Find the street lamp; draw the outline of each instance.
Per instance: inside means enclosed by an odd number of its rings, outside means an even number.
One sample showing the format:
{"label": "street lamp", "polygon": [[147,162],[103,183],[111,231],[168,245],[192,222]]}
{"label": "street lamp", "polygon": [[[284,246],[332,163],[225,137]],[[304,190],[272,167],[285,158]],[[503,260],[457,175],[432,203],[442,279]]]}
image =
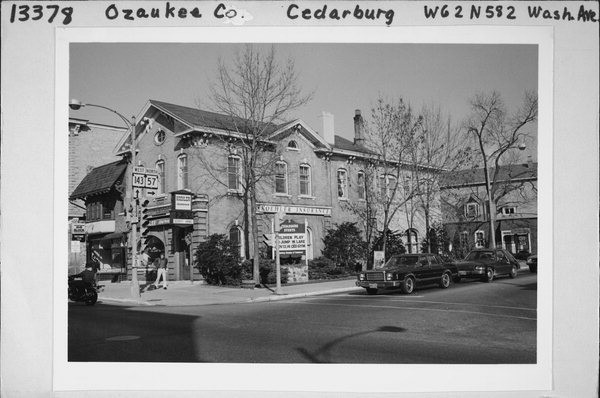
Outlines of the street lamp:
{"label": "street lamp", "polygon": [[[139,283],[137,273],[137,206],[137,198],[133,198],[133,185],[131,185],[131,189],[129,197],[132,202],[133,212],[134,216],[131,223],[132,227],[131,232],[132,269],[131,297],[135,299],[140,299]],[[84,106],[95,107],[107,110],[115,114],[121,118],[129,131],[131,139],[131,145],[130,149],[131,155],[131,162],[133,168],[136,164],[136,141],[135,130],[136,122],[133,116],[131,121],[115,110],[101,105],[87,103],[83,103],[76,99],[71,99],[68,106],[73,110],[78,110]]]}

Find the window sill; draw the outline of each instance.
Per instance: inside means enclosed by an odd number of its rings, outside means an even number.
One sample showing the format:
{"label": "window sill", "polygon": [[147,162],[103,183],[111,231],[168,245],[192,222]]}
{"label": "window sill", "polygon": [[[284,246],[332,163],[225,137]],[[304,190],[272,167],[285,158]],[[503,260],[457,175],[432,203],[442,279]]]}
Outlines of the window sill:
{"label": "window sill", "polygon": [[282,193],[275,193],[271,196],[278,197],[292,198],[291,197],[291,195]]}
{"label": "window sill", "polygon": [[338,200],[341,201],[348,201],[348,198],[346,197],[338,197]]}
{"label": "window sill", "polygon": [[315,200],[316,198],[315,196],[307,195],[299,195],[298,198],[301,199]]}
{"label": "window sill", "polygon": [[298,148],[294,148],[286,147],[286,150],[289,151],[299,152],[301,150]]}
{"label": "window sill", "polygon": [[227,196],[241,196],[242,194],[242,192],[241,191],[233,190],[228,190],[227,192]]}

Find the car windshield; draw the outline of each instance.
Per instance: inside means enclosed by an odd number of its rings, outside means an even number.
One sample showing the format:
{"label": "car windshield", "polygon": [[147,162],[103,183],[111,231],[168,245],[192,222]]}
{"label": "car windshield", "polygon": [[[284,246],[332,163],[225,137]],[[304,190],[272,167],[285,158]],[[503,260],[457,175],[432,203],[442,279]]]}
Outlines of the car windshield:
{"label": "car windshield", "polygon": [[473,251],[469,253],[465,259],[465,260],[469,261],[478,260],[492,260],[494,259],[494,255],[492,251]]}
{"label": "car windshield", "polygon": [[390,267],[395,267],[405,265],[413,265],[417,263],[419,259],[419,256],[393,256],[392,258],[385,263],[385,265],[381,265],[377,268]]}

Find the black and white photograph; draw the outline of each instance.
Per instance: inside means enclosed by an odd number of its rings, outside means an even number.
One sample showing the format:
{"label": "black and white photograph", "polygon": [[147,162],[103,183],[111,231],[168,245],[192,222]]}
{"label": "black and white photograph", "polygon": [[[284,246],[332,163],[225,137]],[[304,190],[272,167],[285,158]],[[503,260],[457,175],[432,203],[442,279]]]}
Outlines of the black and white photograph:
{"label": "black and white photograph", "polygon": [[[586,397],[595,388],[568,375],[581,374],[592,348],[597,354],[597,327],[588,322],[598,295],[597,245],[598,152],[597,85],[590,41],[578,7],[564,7],[562,22],[524,4],[497,3],[486,26],[472,5],[435,2],[239,3],[139,2],[128,18],[129,6],[98,1],[82,6],[67,1],[43,30],[18,6],[2,6],[14,32],[30,22],[34,32],[49,32],[51,47],[40,49],[52,62],[42,64],[40,54],[15,54],[15,62],[3,61],[2,152],[2,349],[4,396],[49,389],[62,396],[129,391],[135,396],[199,392],[254,396],[261,394],[380,396],[425,393],[449,396],[562,396],[577,392]],[[40,358],[31,387],[14,387],[33,357]],[[594,18],[582,4],[586,23]],[[507,23],[505,12],[519,17]],[[569,11],[576,16],[568,30]]]}
{"label": "black and white photograph", "polygon": [[[357,44],[353,43],[253,44],[121,44],[75,43],[70,45],[69,194],[70,251],[69,260],[68,361],[295,363],[536,364],[538,46],[517,44]],[[102,62],[98,59],[119,59],[119,64]]]}

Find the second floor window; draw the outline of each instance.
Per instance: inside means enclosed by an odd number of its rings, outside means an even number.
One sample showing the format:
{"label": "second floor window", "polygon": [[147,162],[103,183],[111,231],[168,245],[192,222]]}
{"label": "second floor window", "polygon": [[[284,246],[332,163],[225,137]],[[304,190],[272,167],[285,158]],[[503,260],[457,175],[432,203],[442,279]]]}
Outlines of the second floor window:
{"label": "second floor window", "polygon": [[287,164],[284,162],[277,162],[275,169],[275,193],[283,194],[287,194]]}
{"label": "second floor window", "polygon": [[165,183],[165,164],[164,160],[161,160],[156,163],[156,170],[158,171],[159,177],[158,194],[163,194],[166,192]]}
{"label": "second floor window", "polygon": [[178,157],[178,189],[188,189],[188,160],[186,155],[182,155]]}
{"label": "second floor window", "polygon": [[363,200],[367,197],[366,196],[365,174],[363,171],[359,171],[357,175],[358,199]]}
{"label": "second floor window", "polygon": [[312,194],[311,189],[311,175],[310,170],[311,172],[310,165],[300,165],[299,170],[300,193],[300,195],[306,196],[310,196]]}
{"label": "second floor window", "polygon": [[385,175],[387,176],[380,176],[380,192],[382,197],[391,198],[395,191],[397,181],[396,177],[389,175]]}
{"label": "second floor window", "polygon": [[338,169],[337,172],[337,182],[338,198],[341,199],[347,199],[348,195],[347,194],[347,174],[346,170],[342,169]]}
{"label": "second floor window", "polygon": [[237,192],[241,191],[241,165],[240,158],[236,156],[230,156],[228,159],[228,189],[231,191],[237,191]]}
{"label": "second floor window", "polygon": [[477,203],[471,202],[466,204],[465,209],[465,216],[468,218],[474,218],[478,216],[479,210],[479,206]]}

